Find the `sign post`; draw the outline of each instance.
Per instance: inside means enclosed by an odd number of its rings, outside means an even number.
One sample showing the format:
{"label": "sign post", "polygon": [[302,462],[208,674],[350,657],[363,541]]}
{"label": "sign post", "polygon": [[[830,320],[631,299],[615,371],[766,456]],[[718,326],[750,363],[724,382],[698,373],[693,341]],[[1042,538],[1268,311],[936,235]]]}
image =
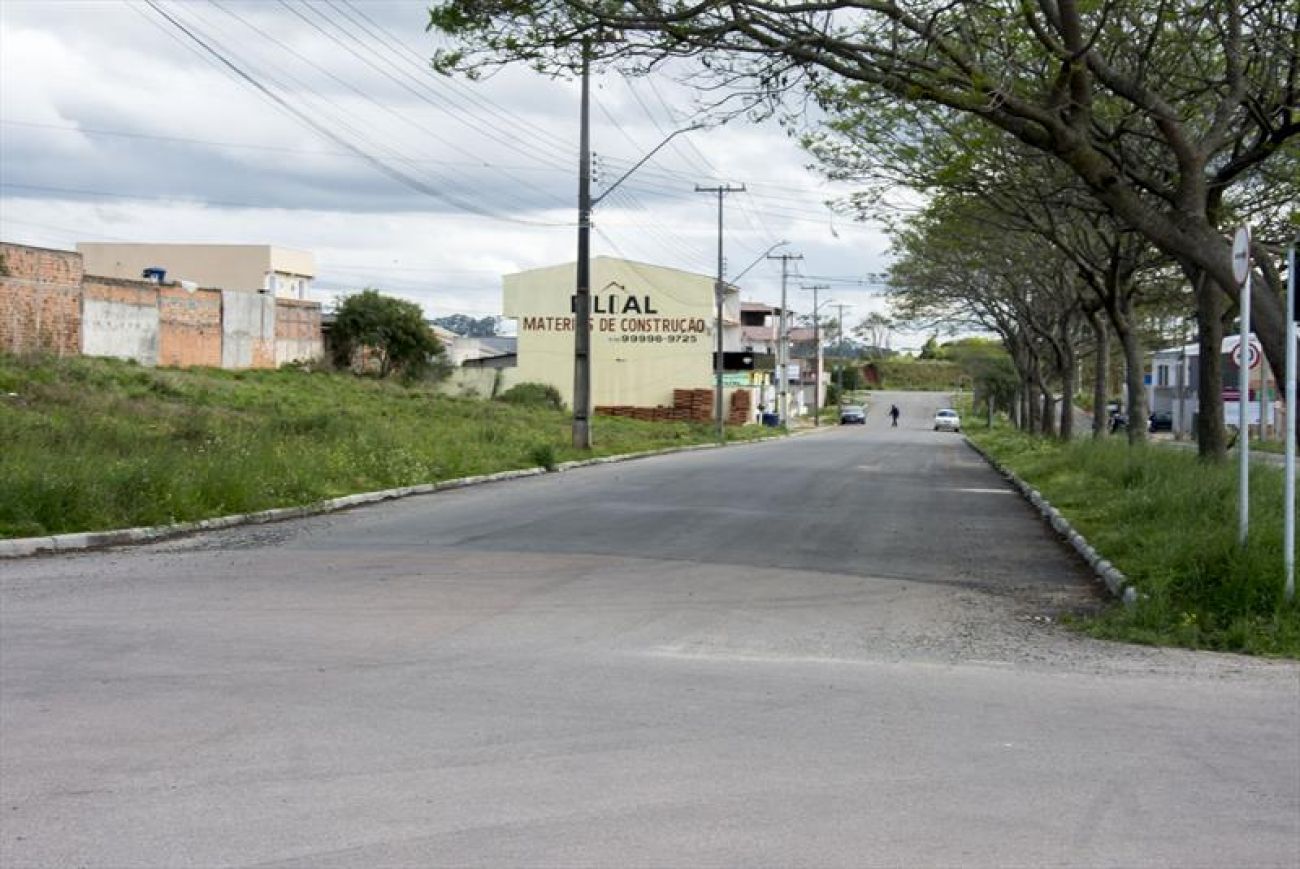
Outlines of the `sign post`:
{"label": "sign post", "polygon": [[1284,538],[1285,590],[1284,595],[1288,602],[1294,599],[1295,589],[1295,478],[1297,415],[1296,411],[1297,391],[1296,304],[1295,295],[1296,273],[1296,243],[1293,239],[1288,254],[1288,269],[1286,307],[1286,385],[1285,477]]}
{"label": "sign post", "polygon": [[1246,545],[1249,528],[1249,381],[1251,294],[1250,244],[1250,232],[1248,227],[1243,225],[1237,231],[1234,237],[1232,252],[1233,275],[1239,286],[1240,332],[1240,341],[1238,345],[1238,385],[1240,396],[1238,403],[1239,499],[1239,524],[1238,543],[1242,546]]}

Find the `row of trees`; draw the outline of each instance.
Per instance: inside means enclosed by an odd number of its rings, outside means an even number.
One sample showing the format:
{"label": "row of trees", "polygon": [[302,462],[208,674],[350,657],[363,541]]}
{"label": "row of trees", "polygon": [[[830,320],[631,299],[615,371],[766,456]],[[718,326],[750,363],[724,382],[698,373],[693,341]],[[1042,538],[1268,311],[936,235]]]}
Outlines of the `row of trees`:
{"label": "row of trees", "polygon": [[573,72],[585,59],[639,73],[685,57],[718,116],[785,110],[790,97],[813,102],[827,120],[805,138],[828,175],[861,185],[853,204],[861,216],[892,218],[890,194],[899,184],[924,193],[927,206],[893,225],[899,262],[893,272],[911,316],[990,327],[1002,336],[1023,379],[1037,395],[1031,417],[1041,429],[1052,426],[1051,395],[1073,390],[1074,359],[1090,348],[1102,360],[1112,339],[1122,347],[1134,418],[1143,418],[1138,318],[1164,300],[1193,314],[1200,345],[1198,440],[1203,456],[1225,455],[1219,362],[1224,323],[1239,302],[1227,230],[1243,220],[1255,225],[1254,329],[1274,370],[1282,370],[1286,347],[1280,250],[1293,231],[1300,170],[1300,5],[1272,0],[983,0],[773,3],[768,0],[697,0],[691,3],[572,0],[443,0],[430,9],[430,25],[459,39],[459,49],[435,57],[436,67],[477,73],[494,64],[524,62],[548,72]]}

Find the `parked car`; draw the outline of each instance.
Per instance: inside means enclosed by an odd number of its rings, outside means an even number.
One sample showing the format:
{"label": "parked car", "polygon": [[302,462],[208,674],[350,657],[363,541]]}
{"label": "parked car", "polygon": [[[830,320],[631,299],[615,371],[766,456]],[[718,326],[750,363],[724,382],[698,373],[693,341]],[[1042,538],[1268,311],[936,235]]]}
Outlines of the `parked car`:
{"label": "parked car", "polygon": [[961,428],[961,423],[959,415],[954,409],[941,409],[936,412],[934,419],[934,431],[944,430],[956,432],[960,432]]}
{"label": "parked car", "polygon": [[840,425],[855,424],[865,424],[866,414],[864,407],[853,405],[846,405],[840,409]]}
{"label": "parked car", "polygon": [[1148,426],[1150,433],[1166,431],[1172,432],[1173,426],[1172,413],[1167,411],[1158,411],[1149,415],[1149,424]]}

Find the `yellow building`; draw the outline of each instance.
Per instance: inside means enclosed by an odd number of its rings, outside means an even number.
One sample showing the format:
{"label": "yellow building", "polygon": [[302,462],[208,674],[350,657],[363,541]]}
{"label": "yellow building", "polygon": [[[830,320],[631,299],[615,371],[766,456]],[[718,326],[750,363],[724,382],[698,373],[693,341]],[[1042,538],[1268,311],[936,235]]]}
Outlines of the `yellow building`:
{"label": "yellow building", "polygon": [[305,299],[315,272],[314,258],[311,253],[267,245],[207,244],[84,243],[75,245],[82,257],[86,274],[126,279],[139,280],[146,269],[163,269],[168,281],[190,281],[207,288],[235,291],[263,291],[280,298]]}
{"label": "yellow building", "polygon": [[[671,406],[674,389],[711,387],[714,382],[715,317],[714,277],[602,256],[591,259],[591,375],[593,405]],[[569,407],[573,406],[575,262],[505,275],[503,313],[518,320],[518,363],[511,382],[541,382],[557,387]],[[740,350],[738,290],[728,285],[724,301],[724,350]]]}

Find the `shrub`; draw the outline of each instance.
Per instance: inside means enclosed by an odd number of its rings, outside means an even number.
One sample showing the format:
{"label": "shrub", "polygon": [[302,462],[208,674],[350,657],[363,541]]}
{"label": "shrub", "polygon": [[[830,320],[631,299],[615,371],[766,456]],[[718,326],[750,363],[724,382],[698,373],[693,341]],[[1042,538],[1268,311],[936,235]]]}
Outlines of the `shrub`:
{"label": "shrub", "polygon": [[512,404],[534,407],[544,407],[560,410],[564,410],[564,404],[558,389],[551,385],[532,382],[519,383],[497,396],[496,400]]}

